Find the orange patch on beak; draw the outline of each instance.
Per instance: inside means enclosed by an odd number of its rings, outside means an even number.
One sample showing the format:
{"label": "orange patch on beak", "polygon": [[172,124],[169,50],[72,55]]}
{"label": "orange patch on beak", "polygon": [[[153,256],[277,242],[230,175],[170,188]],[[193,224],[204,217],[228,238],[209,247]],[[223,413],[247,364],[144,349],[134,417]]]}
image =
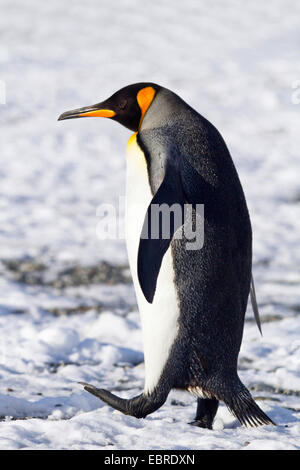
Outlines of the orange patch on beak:
{"label": "orange patch on beak", "polygon": [[137,101],[141,110],[141,117],[139,126],[141,126],[141,124],[145,114],[149,107],[152,102],[156,92],[154,88],[150,87],[145,87],[138,92],[137,97]]}
{"label": "orange patch on beak", "polygon": [[78,116],[83,117],[103,117],[110,118],[115,116],[117,114],[113,111],[108,109],[102,109],[98,110],[90,111],[79,114],[78,115]]}

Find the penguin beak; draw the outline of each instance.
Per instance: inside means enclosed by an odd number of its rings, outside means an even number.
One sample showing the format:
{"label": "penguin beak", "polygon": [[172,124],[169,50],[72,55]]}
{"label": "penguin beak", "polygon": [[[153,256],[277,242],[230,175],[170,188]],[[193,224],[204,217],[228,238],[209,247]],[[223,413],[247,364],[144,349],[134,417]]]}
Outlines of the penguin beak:
{"label": "penguin beak", "polygon": [[72,110],[65,112],[59,116],[58,121],[69,119],[84,117],[102,117],[111,118],[115,116],[116,114],[113,110],[105,108],[105,103],[97,103],[99,104],[84,107]]}

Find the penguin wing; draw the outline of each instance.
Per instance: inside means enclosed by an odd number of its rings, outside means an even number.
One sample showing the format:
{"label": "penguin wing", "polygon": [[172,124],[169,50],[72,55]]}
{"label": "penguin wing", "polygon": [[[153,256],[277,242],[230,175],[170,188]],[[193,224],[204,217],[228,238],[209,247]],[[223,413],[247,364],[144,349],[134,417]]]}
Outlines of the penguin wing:
{"label": "penguin wing", "polygon": [[164,178],[159,188],[153,198],[149,206],[145,217],[139,245],[137,267],[139,283],[146,299],[150,303],[152,303],[156,288],[157,280],[163,257],[170,245],[174,234],[184,223],[184,204],[192,204],[194,208],[199,201],[199,190],[201,187],[202,178],[186,158],[174,152],[170,151],[166,161],[166,166]]}

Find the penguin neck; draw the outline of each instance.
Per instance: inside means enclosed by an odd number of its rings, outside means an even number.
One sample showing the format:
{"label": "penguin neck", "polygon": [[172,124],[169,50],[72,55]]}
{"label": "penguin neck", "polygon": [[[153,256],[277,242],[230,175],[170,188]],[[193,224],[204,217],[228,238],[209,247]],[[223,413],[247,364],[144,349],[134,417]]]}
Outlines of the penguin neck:
{"label": "penguin neck", "polygon": [[169,124],[174,125],[174,123],[179,121],[184,118],[184,116],[188,110],[192,110],[179,96],[167,89],[161,88],[158,92],[155,98],[146,113],[141,124],[140,129],[140,133],[147,130],[154,130],[152,129],[163,127]]}

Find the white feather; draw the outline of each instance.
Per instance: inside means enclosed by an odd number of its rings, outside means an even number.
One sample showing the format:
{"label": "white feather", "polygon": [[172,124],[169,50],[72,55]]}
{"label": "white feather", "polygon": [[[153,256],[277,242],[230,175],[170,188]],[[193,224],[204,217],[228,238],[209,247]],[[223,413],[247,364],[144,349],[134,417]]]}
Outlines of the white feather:
{"label": "white feather", "polygon": [[134,134],[129,141],[127,149],[127,176],[126,199],[126,238],[129,261],[142,323],[145,361],[145,393],[149,394],[157,384],[169,355],[170,349],[178,333],[178,324],[179,308],[176,291],[174,285],[174,272],[170,247],[164,256],[157,282],[156,292],[152,304],[147,302],[141,290],[137,276],[137,258],[140,236],[146,212],[152,198],[145,158],[143,153],[136,142]]}

